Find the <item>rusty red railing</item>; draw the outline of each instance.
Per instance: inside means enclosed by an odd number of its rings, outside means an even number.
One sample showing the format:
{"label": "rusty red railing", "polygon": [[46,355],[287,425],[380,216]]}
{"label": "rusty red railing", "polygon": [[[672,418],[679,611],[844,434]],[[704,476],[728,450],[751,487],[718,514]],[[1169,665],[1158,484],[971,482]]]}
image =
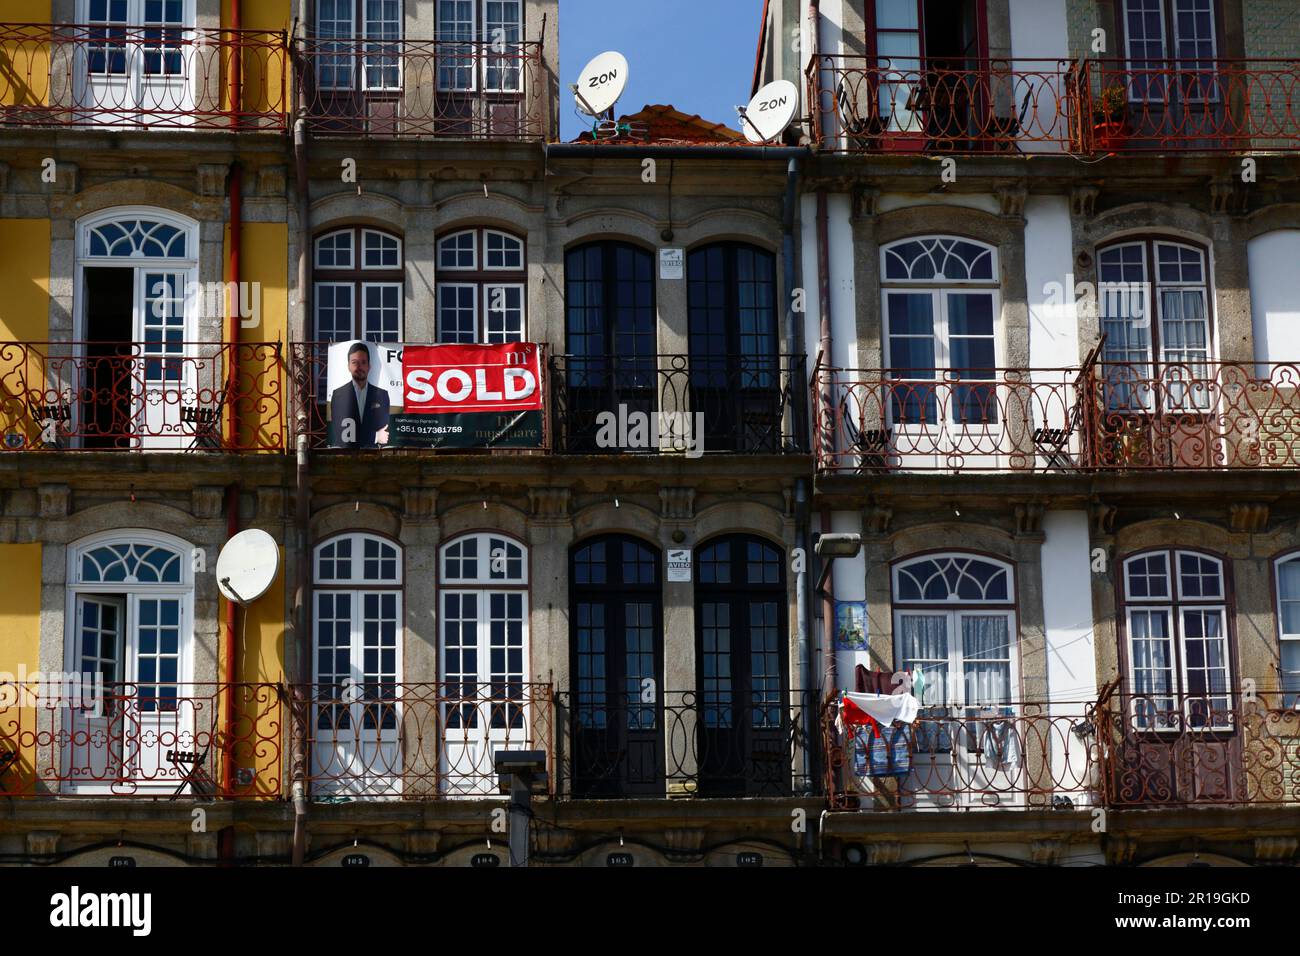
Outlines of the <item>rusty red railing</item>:
{"label": "rusty red railing", "polygon": [[929,809],[965,810],[1078,808],[1097,805],[1105,798],[1099,769],[1091,703],[1012,702],[995,706],[925,707],[913,724],[883,728],[879,736],[865,727],[852,735],[836,726],[837,700],[824,707],[822,725],[827,797],[832,809],[890,811]]}
{"label": "rusty red railing", "polygon": [[542,140],[550,133],[540,43],[536,41],[503,43],[439,40],[336,38],[309,37],[298,41],[296,51],[299,113],[313,134],[523,140]]}
{"label": "rusty red railing", "polygon": [[[285,131],[289,112],[290,55],[284,33],[159,26],[0,23],[0,126],[53,126],[251,130]],[[239,68],[239,104],[230,103],[231,71]]]}
{"label": "rusty red railing", "polygon": [[1300,146],[1300,60],[1215,58],[1208,60],[1089,60],[1089,81],[1079,87],[1087,102],[1080,105],[1090,121],[1090,148],[1095,152],[1294,150]]}
{"label": "rusty red railing", "polygon": [[995,473],[1010,472],[1257,469],[1300,469],[1300,365],[1208,362],[1136,364],[1098,362],[1077,370],[998,369],[940,373],[935,379],[921,379],[913,370],[854,370],[819,368],[813,377],[814,453],[823,472],[882,474],[893,472]]}
{"label": "rusty red railing", "polygon": [[1263,690],[1246,695],[1234,691],[1215,695],[1137,693],[1121,692],[1104,695],[1096,712],[1097,752],[1109,806],[1136,807],[1171,805],[1288,805],[1300,808],[1300,708],[1290,695]]}
{"label": "rusty red railing", "polygon": [[1082,81],[1078,65],[1070,60],[986,59],[927,61],[844,55],[821,55],[808,64],[806,75],[815,139],[821,148],[844,152],[1080,152],[1084,130],[1076,106]]}
{"label": "rusty red railing", "polygon": [[[283,346],[279,343],[212,343],[0,342],[0,451],[72,450],[269,451],[288,448]],[[233,412],[239,423],[239,433],[230,435],[227,421]]]}
{"label": "rusty red railing", "polygon": [[[64,796],[167,798],[180,795],[195,799],[224,797],[275,798],[283,795],[280,761],[284,749],[288,707],[281,686],[267,683],[96,683],[93,675],[48,675],[40,681],[0,684],[0,794],[13,797]],[[232,766],[245,772],[232,780],[222,780],[222,755],[229,752]],[[227,726],[223,719],[223,700],[232,699],[236,718]]]}

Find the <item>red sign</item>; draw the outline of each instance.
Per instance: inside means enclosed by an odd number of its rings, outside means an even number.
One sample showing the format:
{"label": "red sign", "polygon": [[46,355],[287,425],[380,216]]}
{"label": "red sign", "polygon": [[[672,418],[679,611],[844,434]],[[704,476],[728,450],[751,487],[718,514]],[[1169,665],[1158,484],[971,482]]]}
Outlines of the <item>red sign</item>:
{"label": "red sign", "polygon": [[525,411],[543,409],[540,347],[532,342],[496,345],[463,345],[405,346],[403,352],[404,410],[407,415]]}

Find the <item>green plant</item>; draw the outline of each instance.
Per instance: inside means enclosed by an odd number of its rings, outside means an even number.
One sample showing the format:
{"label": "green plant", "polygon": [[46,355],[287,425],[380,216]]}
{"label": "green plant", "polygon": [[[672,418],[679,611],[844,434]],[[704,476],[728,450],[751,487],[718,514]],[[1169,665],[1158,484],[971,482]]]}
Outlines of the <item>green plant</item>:
{"label": "green plant", "polygon": [[1099,101],[1100,107],[1097,114],[1102,122],[1117,122],[1123,119],[1127,103],[1127,97],[1124,87],[1119,84],[1114,84],[1103,89]]}

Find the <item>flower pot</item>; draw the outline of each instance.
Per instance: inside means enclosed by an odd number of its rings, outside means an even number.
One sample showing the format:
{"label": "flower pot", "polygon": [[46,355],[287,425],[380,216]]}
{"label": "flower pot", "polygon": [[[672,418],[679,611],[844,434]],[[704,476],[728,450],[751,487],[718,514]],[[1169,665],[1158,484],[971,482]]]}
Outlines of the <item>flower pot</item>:
{"label": "flower pot", "polygon": [[1127,123],[1121,120],[1109,120],[1094,122],[1094,140],[1097,147],[1102,150],[1110,151],[1122,146],[1127,139],[1128,135]]}

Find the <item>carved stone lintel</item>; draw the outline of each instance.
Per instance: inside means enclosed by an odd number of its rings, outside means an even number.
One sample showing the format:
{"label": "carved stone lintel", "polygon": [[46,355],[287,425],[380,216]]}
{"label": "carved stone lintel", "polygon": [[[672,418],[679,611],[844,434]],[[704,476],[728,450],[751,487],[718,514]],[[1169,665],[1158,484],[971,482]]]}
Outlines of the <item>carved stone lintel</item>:
{"label": "carved stone lintel", "polygon": [[1071,214],[1077,218],[1092,219],[1095,215],[1096,203],[1101,191],[1097,186],[1082,185],[1074,187],[1070,194]]}
{"label": "carved stone lintel", "polygon": [[275,198],[286,196],[286,167],[282,165],[263,167],[258,173],[257,186],[258,195],[262,197]]}
{"label": "carved stone lintel", "polygon": [[692,520],[695,515],[695,502],[696,492],[694,488],[686,487],[672,487],[661,489],[659,494],[661,499],[661,518],[675,520]]}
{"label": "carved stone lintel", "polygon": [[191,512],[197,519],[207,520],[218,518],[221,513],[224,493],[222,488],[215,486],[197,486],[192,489],[191,496]]}
{"label": "carved stone lintel", "polygon": [[405,852],[413,854],[436,854],[441,841],[441,831],[422,829],[407,831],[403,836]]}
{"label": "carved stone lintel", "polygon": [[61,835],[57,830],[29,831],[26,837],[27,852],[33,855],[48,856],[58,852]]}
{"label": "carved stone lintel", "polygon": [[1262,864],[1286,864],[1295,858],[1300,847],[1300,838],[1288,836],[1255,837],[1254,844],[1255,860]]}
{"label": "carved stone lintel", "polygon": [[879,842],[867,844],[865,848],[867,853],[867,865],[874,866],[895,865],[901,860],[903,843],[895,841],[889,842]]}
{"label": "carved stone lintel", "polygon": [[1129,865],[1135,857],[1138,847],[1138,841],[1134,838],[1126,836],[1107,836],[1105,840],[1104,852],[1108,866],[1122,866]]}
{"label": "carved stone lintel", "polygon": [[284,489],[280,487],[259,487],[256,492],[256,507],[257,521],[265,523],[271,523],[281,520],[284,515]]}
{"label": "carved stone lintel", "polygon": [[53,183],[43,184],[52,193],[58,193],[73,195],[78,191],[79,177],[79,164],[59,159],[55,167],[55,179]]}
{"label": "carved stone lintel", "polygon": [[665,831],[665,844],[671,854],[681,856],[696,856],[700,854],[706,832],[704,828],[670,828]]}
{"label": "carved stone lintel", "polygon": [[868,531],[874,534],[888,534],[894,514],[893,509],[882,505],[869,505],[864,511],[864,524]]}
{"label": "carved stone lintel", "polygon": [[1000,215],[1005,218],[1011,218],[1018,219],[1023,217],[1025,204],[1028,196],[1028,189],[1024,182],[1012,185],[999,187],[997,191],[1000,205]]}
{"label": "carved stone lintel", "polygon": [[1066,849],[1065,841],[1055,839],[1033,840],[1030,847],[1030,857],[1034,863],[1042,865],[1058,865]]}
{"label": "carved stone lintel", "polygon": [[407,487],[402,490],[403,508],[403,518],[417,520],[434,518],[437,513],[437,502],[438,494],[437,489],[420,487],[414,488]]}
{"label": "carved stone lintel", "polygon": [[1233,532],[1256,533],[1265,531],[1269,522],[1270,509],[1268,504],[1262,503],[1240,503],[1229,505],[1229,527]]}
{"label": "carved stone lintel", "polygon": [[879,188],[872,186],[859,186],[852,191],[852,217],[856,219],[871,218],[877,214],[878,203],[881,192]]}
{"label": "carved stone lintel", "polygon": [[1100,502],[1095,502],[1091,509],[1094,533],[1101,535],[1109,535],[1114,533],[1118,511],[1117,507]]}
{"label": "carved stone lintel", "polygon": [[563,829],[547,826],[538,822],[534,830],[533,837],[538,852],[542,855],[564,857],[573,855],[577,840],[577,831],[570,829]]}
{"label": "carved stone lintel", "polygon": [[66,517],[71,511],[71,488],[65,484],[43,484],[38,487],[39,516],[43,518],[59,518]]}
{"label": "carved stone lintel", "polygon": [[198,164],[197,171],[196,191],[200,196],[209,197],[224,197],[228,167],[223,164]]}
{"label": "carved stone lintel", "polygon": [[1018,535],[1037,535],[1042,533],[1043,517],[1046,509],[1041,503],[1032,503],[1020,505],[1015,508],[1016,529]]}
{"label": "carved stone lintel", "polygon": [[217,832],[191,833],[186,834],[186,852],[191,857],[208,860],[216,860],[219,855],[219,836]]}
{"label": "carved stone lintel", "polygon": [[1240,189],[1235,178],[1230,176],[1212,181],[1210,185],[1211,211],[1212,215],[1239,215],[1247,212],[1248,195],[1245,190]]}
{"label": "carved stone lintel", "polygon": [[538,519],[561,520],[568,518],[570,509],[571,495],[570,488],[537,488],[529,490],[529,502],[531,516]]}

